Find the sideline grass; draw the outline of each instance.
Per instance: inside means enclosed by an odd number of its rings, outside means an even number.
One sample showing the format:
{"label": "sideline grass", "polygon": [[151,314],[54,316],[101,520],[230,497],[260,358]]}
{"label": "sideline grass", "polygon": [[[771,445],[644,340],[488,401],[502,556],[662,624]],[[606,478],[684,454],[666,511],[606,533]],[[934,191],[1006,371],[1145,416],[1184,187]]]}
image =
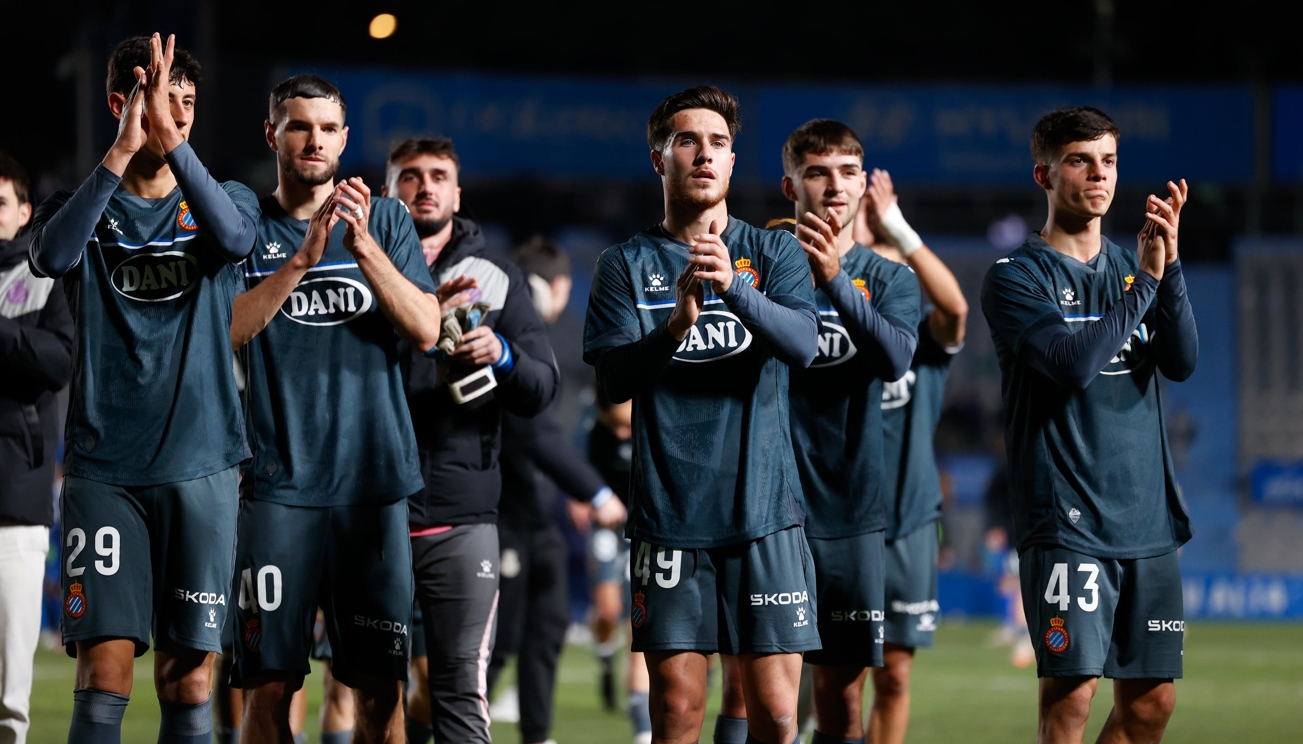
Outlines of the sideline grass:
{"label": "sideline grass", "polygon": [[[1185,660],[1186,678],[1177,683],[1177,707],[1165,741],[1174,744],[1241,742],[1267,744],[1303,741],[1303,624],[1195,624],[1188,627]],[[937,648],[918,654],[914,684],[914,712],[908,742],[1027,743],[1034,740],[1036,680],[1034,670],[1018,670],[1008,664],[1008,649],[986,647],[994,626],[988,623],[944,624],[937,633]],[[632,741],[631,729],[624,714],[602,711],[596,687],[596,664],[590,648],[566,647],[557,687],[554,738],[561,744],[607,744]],[[61,651],[41,651],[37,654],[30,744],[62,744],[66,741],[74,665]],[[148,655],[137,661],[137,686],[124,723],[123,744],[151,744],[157,740],[157,706],[152,688],[152,657]],[[1093,741],[1111,707],[1111,685],[1102,681],[1095,700],[1086,741]],[[321,696],[318,674],[308,678],[310,708],[307,727],[312,743],[317,741],[316,713]],[[494,724],[494,742],[520,744],[516,725]],[[719,696],[717,686],[712,692],[703,739],[708,743]]]}

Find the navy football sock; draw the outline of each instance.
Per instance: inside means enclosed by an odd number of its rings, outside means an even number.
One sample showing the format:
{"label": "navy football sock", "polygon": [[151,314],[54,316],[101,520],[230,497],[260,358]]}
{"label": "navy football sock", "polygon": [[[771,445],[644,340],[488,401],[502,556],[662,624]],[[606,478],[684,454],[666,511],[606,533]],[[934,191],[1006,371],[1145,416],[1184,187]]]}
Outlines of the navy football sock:
{"label": "navy football sock", "polygon": [[629,692],[628,702],[629,706],[629,715],[633,725],[635,735],[651,732],[651,725],[649,707],[649,693],[645,691]]}
{"label": "navy football sock", "polygon": [[816,730],[811,740],[811,744],[865,744],[865,737],[853,738],[841,738],[824,735]]}
{"label": "navy football sock", "polygon": [[406,728],[407,744],[429,744],[432,737],[432,730],[430,725],[418,721],[409,717],[406,720]]}
{"label": "navy football sock", "polygon": [[239,744],[239,732],[238,728],[228,728],[220,726],[216,726],[214,732],[215,744]]}
{"label": "navy football sock", "polygon": [[352,737],[352,729],[330,732],[321,732],[321,744],[349,744]]}
{"label": "navy football sock", "polygon": [[301,731],[293,736],[293,744],[306,744],[308,739],[308,735],[305,731]]}
{"label": "navy football sock", "polygon": [[[745,742],[747,744],[762,744],[759,740],[755,738],[748,733]],[[800,744],[800,734],[799,731],[796,737],[791,744]],[[854,741],[863,741],[861,740],[851,740]]]}
{"label": "navy football sock", "polygon": [[747,722],[745,718],[735,718],[718,715],[716,721],[714,739],[714,744],[745,744],[751,740],[747,727]]}
{"label": "navy football sock", "polygon": [[211,744],[213,724],[211,699],[197,705],[190,705],[172,702],[159,698],[161,716],[158,740],[158,744]]}
{"label": "navy football sock", "polygon": [[74,704],[68,738],[68,744],[120,744],[122,720],[130,697],[92,689],[74,690]]}

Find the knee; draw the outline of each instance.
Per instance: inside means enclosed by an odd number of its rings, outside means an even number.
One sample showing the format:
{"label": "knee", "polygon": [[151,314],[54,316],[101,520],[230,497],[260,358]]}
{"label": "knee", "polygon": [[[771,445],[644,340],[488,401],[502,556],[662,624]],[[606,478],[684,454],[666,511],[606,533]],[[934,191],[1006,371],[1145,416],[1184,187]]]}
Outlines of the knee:
{"label": "knee", "polygon": [[705,701],[699,696],[690,694],[685,690],[678,691],[670,690],[661,696],[660,705],[665,718],[671,720],[694,720],[704,714]]}
{"label": "knee", "polygon": [[1058,724],[1073,727],[1084,726],[1090,713],[1091,702],[1095,692],[1094,680],[1077,685],[1069,690],[1060,687],[1048,695],[1043,691],[1041,697],[1041,715],[1043,719],[1052,720]]}
{"label": "knee", "polygon": [[1164,685],[1146,694],[1117,707],[1117,713],[1125,728],[1130,731],[1162,731],[1170,719],[1175,707],[1175,691],[1173,685]]}
{"label": "knee", "polygon": [[178,654],[156,666],[155,680],[156,689],[160,697],[170,702],[188,705],[202,704],[210,698],[212,687],[214,654],[198,652]]}
{"label": "knee", "polygon": [[898,698],[907,695],[909,691],[911,669],[909,665],[897,663],[873,670],[873,676],[876,695],[886,698]]}

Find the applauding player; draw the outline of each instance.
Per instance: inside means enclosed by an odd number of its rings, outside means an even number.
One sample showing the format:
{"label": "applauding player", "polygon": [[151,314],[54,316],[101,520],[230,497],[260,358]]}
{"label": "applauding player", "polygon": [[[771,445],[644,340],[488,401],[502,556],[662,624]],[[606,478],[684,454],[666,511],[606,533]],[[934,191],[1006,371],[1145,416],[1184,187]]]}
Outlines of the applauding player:
{"label": "applauding player", "polygon": [[1107,115],[1093,108],[1077,107],[1047,113],[1036,125],[1032,137],[1035,182],[1044,189],[1049,207],[1045,228],[988,270],[981,299],[1001,366],[1012,513],[1020,557],[1023,601],[1041,678],[1038,742],[1081,742],[1098,676],[1114,678],[1114,707],[1098,740],[1159,742],[1176,701],[1173,679],[1182,676],[1183,620],[1182,587],[1176,550],[1193,536],[1175,477],[1162,411],[1158,373],[1178,382],[1192,375],[1198,354],[1196,329],[1178,259],[1178,223],[1187,188],[1168,182],[1169,198],[1148,197],[1136,253],[1121,248],[1102,236],[1100,224],[1115,194],[1119,129]]}
{"label": "applauding player", "polygon": [[399,364],[399,336],[419,350],[430,350],[439,338],[440,308],[412,219],[400,201],[374,197],[360,178],[333,182],[347,138],[344,101],[337,88],[321,78],[306,75],[290,78],[272,90],[265,136],[278,161],[278,189],[263,201],[257,247],[246,271],[250,289],[236,300],[229,339],[236,349],[249,343],[249,406],[254,455],[245,483],[250,487],[241,507],[236,562],[235,657],[231,685],[246,689],[242,742],[290,741],[287,711],[292,693],[303,684],[317,606],[323,610],[335,679],[357,691],[356,738],[367,742],[402,742],[401,682],[406,679],[413,586],[406,498],[423,487]]}
{"label": "applauding player", "polygon": [[595,366],[601,392],[615,404],[634,398],[634,455],[628,528],[633,556],[632,606],[633,650],[645,652],[650,674],[653,741],[690,744],[698,740],[705,708],[707,653],[738,654],[752,740],[770,744],[790,744],[796,737],[796,703],[802,652],[820,648],[810,594],[814,589],[813,568],[800,520],[800,487],[788,427],[788,368],[805,368],[816,355],[817,321],[809,270],[796,240],[784,232],[759,230],[729,216],[726,203],[739,119],[737,99],[723,90],[702,86],[671,95],[656,108],[647,126],[652,163],[664,186],[665,220],[602,254],[594,279],[585,332],[585,359]]}
{"label": "applauding player", "polygon": [[899,744],[904,741],[910,710],[909,685],[915,648],[932,646],[938,613],[937,588],[938,531],[936,523],[941,514],[942,494],[933,445],[951,359],[963,346],[968,306],[956,278],[909,225],[898,207],[889,173],[875,169],[870,176],[866,197],[856,223],[857,236],[881,256],[910,266],[934,306],[925,309],[918,325],[918,343],[909,372],[882,387],[882,407],[885,497],[887,502],[887,525],[885,535],[885,602],[883,666],[872,671],[874,693],[866,739],[873,744]]}
{"label": "applauding player", "polygon": [[155,678],[162,714],[159,742],[207,742],[213,729],[210,697],[212,666],[228,604],[237,508],[237,465],[248,456],[228,337],[232,300],[242,282],[237,266],[254,246],[258,208],[253,193],[239,183],[215,183],[188,144],[200,67],[188,53],[156,35],[124,40],[109,58],[108,105],[119,122],[118,137],[102,163],[74,194],[58,193],[36,210],[30,260],[38,275],[64,277],[77,325],[74,380],[67,434],[62,524],[64,547],[62,640],[78,662],[69,743],[117,742],[133,678],[133,662],[155,637]]}

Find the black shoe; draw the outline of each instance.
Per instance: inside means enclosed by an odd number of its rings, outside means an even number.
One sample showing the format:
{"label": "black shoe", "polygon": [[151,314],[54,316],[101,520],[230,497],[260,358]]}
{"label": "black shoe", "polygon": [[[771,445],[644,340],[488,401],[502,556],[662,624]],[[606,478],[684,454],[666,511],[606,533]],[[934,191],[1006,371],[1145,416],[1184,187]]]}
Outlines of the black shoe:
{"label": "black shoe", "polygon": [[601,661],[600,686],[603,706],[608,711],[617,711],[618,703],[615,682],[612,659],[604,657]]}

